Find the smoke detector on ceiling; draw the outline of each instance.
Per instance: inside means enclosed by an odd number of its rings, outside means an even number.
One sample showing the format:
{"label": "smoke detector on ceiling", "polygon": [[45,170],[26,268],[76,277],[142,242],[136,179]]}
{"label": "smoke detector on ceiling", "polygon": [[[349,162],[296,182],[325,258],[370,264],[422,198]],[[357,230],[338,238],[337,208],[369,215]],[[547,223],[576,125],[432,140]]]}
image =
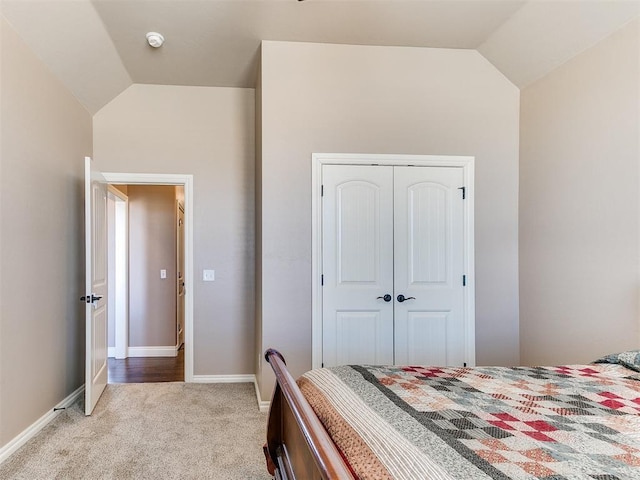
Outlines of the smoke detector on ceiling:
{"label": "smoke detector on ceiling", "polygon": [[151,47],[158,48],[162,46],[164,42],[164,38],[162,34],[155,32],[149,32],[146,34],[146,38],[148,42]]}

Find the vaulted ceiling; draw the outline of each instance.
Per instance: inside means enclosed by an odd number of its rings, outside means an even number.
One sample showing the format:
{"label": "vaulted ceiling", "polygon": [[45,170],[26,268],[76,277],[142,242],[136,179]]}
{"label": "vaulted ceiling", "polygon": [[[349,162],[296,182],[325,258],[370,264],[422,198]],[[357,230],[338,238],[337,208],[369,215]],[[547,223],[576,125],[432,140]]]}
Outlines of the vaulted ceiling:
{"label": "vaulted ceiling", "polygon": [[[289,0],[2,0],[2,14],[37,54],[83,104],[94,113],[133,83],[210,86],[254,87],[261,40],[476,49],[518,87],[525,86],[596,43],[640,14],[640,0],[307,0],[303,1]],[[166,38],[165,45],[159,49],[150,48],[144,37],[148,31],[160,31]]]}

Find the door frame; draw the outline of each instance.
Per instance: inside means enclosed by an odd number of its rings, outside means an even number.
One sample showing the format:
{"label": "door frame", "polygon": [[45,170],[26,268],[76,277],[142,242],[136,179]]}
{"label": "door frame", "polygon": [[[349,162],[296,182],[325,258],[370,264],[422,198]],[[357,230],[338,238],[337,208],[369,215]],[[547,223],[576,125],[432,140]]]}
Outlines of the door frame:
{"label": "door frame", "polygon": [[115,199],[115,217],[112,225],[108,224],[108,229],[114,229],[115,238],[115,252],[108,251],[114,254],[122,249],[121,257],[116,256],[114,273],[122,272],[122,278],[116,279],[114,293],[113,303],[115,312],[114,319],[114,341],[113,356],[117,359],[124,359],[128,357],[128,327],[129,323],[128,300],[128,261],[129,257],[128,246],[128,196],[109,183],[107,187],[108,195],[112,195]]}
{"label": "door frame", "polygon": [[193,186],[193,175],[183,174],[126,173],[120,172],[102,173],[109,184],[144,185],[171,185],[184,187],[185,231],[184,251],[185,255],[185,281],[186,285],[185,300],[185,330],[184,335],[185,347],[185,362],[184,381],[188,383],[193,382],[194,368],[194,348],[193,303],[194,278],[193,261],[193,213],[194,209]]}
{"label": "door frame", "polygon": [[322,205],[321,198],[323,165],[368,165],[442,167],[459,167],[463,169],[463,174],[466,198],[464,211],[463,230],[464,257],[463,262],[466,279],[466,285],[464,292],[465,358],[468,366],[475,366],[475,302],[474,237],[474,167],[475,157],[470,156],[391,154],[355,154],[333,153],[312,153],[312,184],[311,188],[312,218],[312,329],[312,368],[320,368],[322,364],[322,291],[321,279],[323,262],[322,253]]}

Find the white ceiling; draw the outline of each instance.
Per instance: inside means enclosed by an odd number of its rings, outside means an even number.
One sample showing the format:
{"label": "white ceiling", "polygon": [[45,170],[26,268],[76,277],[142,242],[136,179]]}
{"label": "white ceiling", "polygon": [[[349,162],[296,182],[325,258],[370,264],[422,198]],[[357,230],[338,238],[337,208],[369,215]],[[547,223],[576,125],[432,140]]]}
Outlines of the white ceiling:
{"label": "white ceiling", "polygon": [[[295,0],[2,0],[2,13],[35,52],[93,114],[133,83],[245,87],[254,87],[260,40],[269,40],[354,44],[477,49],[517,86],[523,87],[602,39],[640,14],[640,0],[306,0],[302,2]],[[149,31],[160,31],[167,40],[161,49],[153,49],[146,44],[145,35]]]}

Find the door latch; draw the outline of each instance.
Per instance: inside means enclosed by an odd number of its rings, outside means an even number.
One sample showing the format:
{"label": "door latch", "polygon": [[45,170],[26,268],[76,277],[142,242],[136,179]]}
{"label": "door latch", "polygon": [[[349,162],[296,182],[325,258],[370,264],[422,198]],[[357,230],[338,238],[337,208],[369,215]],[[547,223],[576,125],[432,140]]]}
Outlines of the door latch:
{"label": "door latch", "polygon": [[405,296],[401,294],[397,296],[397,301],[401,303],[408,300],[415,299],[415,297],[405,297]]}
{"label": "door latch", "polygon": [[85,302],[89,304],[94,303],[98,301],[103,298],[103,297],[104,296],[91,294],[90,296],[82,296],[79,301]]}

